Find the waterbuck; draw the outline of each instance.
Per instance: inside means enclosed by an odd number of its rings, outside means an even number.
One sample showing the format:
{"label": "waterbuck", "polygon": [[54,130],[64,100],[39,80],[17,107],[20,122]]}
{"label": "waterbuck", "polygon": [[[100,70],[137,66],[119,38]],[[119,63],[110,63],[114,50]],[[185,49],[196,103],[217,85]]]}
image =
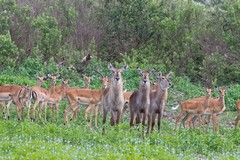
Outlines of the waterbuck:
{"label": "waterbuck", "polygon": [[168,95],[168,87],[169,89],[172,85],[169,81],[168,79],[172,76],[173,72],[169,72],[166,76],[163,76],[161,72],[159,72],[157,78],[157,87],[156,91],[152,91],[150,94],[150,105],[148,117],[148,127],[147,132],[148,134],[150,129],[152,132],[155,124],[156,113],[157,115],[158,113],[158,129],[160,132],[160,127],[163,115],[164,110]]}
{"label": "waterbuck", "polygon": [[[111,115],[111,125],[114,125],[119,123],[124,105],[125,101],[124,102],[123,87],[123,82],[121,73],[129,67],[126,65],[125,65],[120,69],[114,68],[111,63],[108,65],[108,69],[112,72],[110,80],[109,87],[104,91],[102,99],[103,109],[103,125],[104,125],[106,121],[107,115],[110,109]],[[104,132],[104,127],[103,130]]]}
{"label": "waterbuck", "polygon": [[[141,118],[142,116],[142,124],[144,127],[146,116],[148,115],[150,104],[150,94],[151,86],[149,77],[154,74],[154,69],[148,72],[141,72],[143,71],[139,68],[138,67],[137,71],[141,78],[139,86],[139,90],[133,92],[133,93],[131,96],[129,101],[130,105],[130,126],[133,126],[135,118],[136,118],[135,124],[139,124],[141,120],[140,116]],[[143,114],[143,116],[140,115]],[[136,117],[137,115],[137,119]]]}

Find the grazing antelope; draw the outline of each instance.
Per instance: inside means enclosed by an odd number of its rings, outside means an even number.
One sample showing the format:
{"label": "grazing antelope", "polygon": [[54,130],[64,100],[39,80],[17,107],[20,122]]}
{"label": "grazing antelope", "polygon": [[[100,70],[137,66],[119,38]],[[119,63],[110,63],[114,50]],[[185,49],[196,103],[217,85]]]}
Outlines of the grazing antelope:
{"label": "grazing antelope", "polygon": [[205,97],[199,100],[200,99],[192,99],[181,102],[175,109],[177,109],[179,105],[180,107],[180,112],[176,118],[175,127],[175,131],[177,128],[177,124],[178,122],[181,118],[186,112],[192,114],[198,114],[199,122],[199,124],[202,124],[201,116],[204,112],[207,107],[208,107],[211,94],[212,90],[208,88],[206,88],[206,93]]}
{"label": "grazing antelope", "polygon": [[119,123],[124,105],[123,87],[122,72],[126,70],[128,67],[129,66],[125,65],[120,69],[114,68],[111,63],[108,65],[108,69],[112,72],[109,85],[107,89],[104,91],[102,99],[103,111],[103,121],[102,119],[103,125],[103,132],[104,130],[104,125],[106,121],[107,115],[110,110],[111,114],[111,125],[114,125]]}
{"label": "grazing antelope", "polygon": [[235,120],[235,129],[237,129],[239,124],[240,116],[240,100],[237,100],[236,102],[236,106],[238,113],[238,115],[236,119]]}
{"label": "grazing antelope", "polygon": [[153,131],[155,123],[156,114],[158,114],[158,129],[160,132],[160,128],[164,110],[167,101],[168,93],[168,89],[173,85],[169,82],[169,78],[172,76],[173,72],[169,72],[166,76],[163,76],[161,72],[159,72],[157,78],[157,90],[154,92],[153,90],[150,94],[150,105],[148,117],[148,126],[147,133],[149,133],[149,130]]}
{"label": "grazing antelope", "polygon": [[[137,115],[138,118],[136,120],[136,124],[139,124],[140,122],[140,117],[144,117],[142,119],[142,123],[143,127],[145,124],[145,120],[148,114],[150,105],[150,83],[150,79],[149,77],[154,74],[154,69],[153,69],[149,72],[142,72],[142,71],[139,67],[137,70],[138,73],[141,77],[139,88],[139,90],[133,92],[131,96],[129,101],[130,105],[130,126],[132,126],[134,125],[134,121]],[[140,115],[143,114],[143,116]]]}

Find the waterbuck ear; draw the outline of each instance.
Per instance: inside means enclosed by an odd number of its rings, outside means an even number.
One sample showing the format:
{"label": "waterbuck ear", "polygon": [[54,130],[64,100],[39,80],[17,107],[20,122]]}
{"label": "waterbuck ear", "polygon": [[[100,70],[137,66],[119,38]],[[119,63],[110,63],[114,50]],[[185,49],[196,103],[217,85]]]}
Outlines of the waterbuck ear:
{"label": "waterbuck ear", "polygon": [[171,70],[166,76],[166,78],[171,78],[173,74],[173,72]]}
{"label": "waterbuck ear", "polygon": [[127,69],[128,69],[128,65],[126,63],[120,70],[121,72]]}
{"label": "waterbuck ear", "polygon": [[47,74],[47,77],[50,78],[52,77],[51,74]]}
{"label": "waterbuck ear", "polygon": [[142,72],[142,71],[138,66],[137,70],[138,74],[140,74],[141,76]]}
{"label": "waterbuck ear", "polygon": [[158,77],[162,77],[162,72],[160,70],[158,73]]}
{"label": "waterbuck ear", "polygon": [[155,71],[155,68],[154,68],[150,70],[149,75],[154,75]]}
{"label": "waterbuck ear", "polygon": [[114,71],[114,68],[110,62],[108,65],[108,69],[112,71]]}

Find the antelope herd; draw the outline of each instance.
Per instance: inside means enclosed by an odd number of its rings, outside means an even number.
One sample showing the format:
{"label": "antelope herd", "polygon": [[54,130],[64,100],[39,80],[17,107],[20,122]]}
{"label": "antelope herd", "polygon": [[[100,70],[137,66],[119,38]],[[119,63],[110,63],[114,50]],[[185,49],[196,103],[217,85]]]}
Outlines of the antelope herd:
{"label": "antelope herd", "polygon": [[[27,114],[27,118],[34,121],[36,118],[35,113],[37,109],[39,119],[41,119],[41,114],[42,108],[44,108],[44,121],[47,121],[47,106],[50,105],[51,117],[52,119],[54,116],[54,112],[56,109],[56,118],[58,121],[59,113],[59,108],[60,102],[64,99],[68,101],[68,105],[64,110],[63,116],[64,124],[70,123],[68,122],[69,111],[71,111],[71,120],[75,117],[81,105],[88,105],[84,110],[84,117],[87,122],[87,113],[91,110],[91,114],[89,126],[91,127],[93,114],[95,114],[95,127],[97,127],[97,121],[98,114],[102,113],[103,132],[107,117],[109,111],[110,113],[110,124],[115,125],[123,121],[126,110],[129,110],[129,123],[131,127],[140,123],[144,132],[145,123],[147,120],[147,134],[153,131],[156,117],[159,132],[160,130],[163,114],[168,97],[168,90],[172,85],[169,79],[170,79],[173,73],[169,72],[165,77],[160,71],[156,73],[155,68],[144,72],[138,67],[137,72],[140,76],[139,88],[132,92],[123,90],[125,81],[124,82],[122,75],[123,72],[128,69],[128,65],[125,65],[120,68],[115,68],[111,63],[108,64],[108,68],[111,73],[110,76],[104,76],[97,70],[95,70],[100,76],[102,83],[102,87],[98,89],[89,89],[90,83],[94,76],[88,77],[84,75],[83,76],[86,82],[85,87],[81,88],[68,87],[69,80],[62,80],[62,84],[56,87],[56,81],[61,75],[59,74],[55,76],[48,74],[47,76],[37,77],[37,81],[36,85],[31,87],[27,86],[22,86],[14,84],[10,84],[0,85],[0,105],[2,109],[3,118],[5,115],[4,107],[6,101],[7,117],[10,118],[11,114],[9,110],[12,103],[16,104],[19,121],[24,118],[24,106],[26,103]],[[219,122],[218,117],[226,108],[224,98],[226,89],[213,88],[215,89],[206,88],[206,95],[204,96],[191,99],[180,102],[178,106],[172,109],[176,110],[180,106],[180,114],[176,117],[175,128],[176,130],[178,123],[185,114],[185,116],[180,123],[185,127],[185,122],[187,122],[189,128],[194,128],[194,123],[197,118],[199,125],[203,125],[205,123],[204,116],[208,115],[208,125],[212,116],[213,130],[215,131],[219,131]],[[235,121],[235,128],[238,128],[238,124],[240,119],[240,99],[236,103],[238,115]],[[51,79],[51,85],[49,89],[41,87],[45,80]],[[219,98],[211,98],[211,92],[218,89],[219,93]],[[156,83],[151,83],[150,79],[151,75],[156,81]]]}

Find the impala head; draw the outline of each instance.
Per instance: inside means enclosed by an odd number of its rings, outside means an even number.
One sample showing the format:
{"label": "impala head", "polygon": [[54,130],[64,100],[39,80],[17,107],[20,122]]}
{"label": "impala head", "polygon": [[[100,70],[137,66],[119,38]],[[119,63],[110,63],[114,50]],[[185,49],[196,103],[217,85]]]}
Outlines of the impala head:
{"label": "impala head", "polygon": [[107,88],[108,84],[108,77],[106,76],[107,77],[102,77],[101,81],[102,79],[102,88],[105,89]]}
{"label": "impala head", "polygon": [[43,84],[43,83],[46,78],[47,77],[37,77],[37,83],[39,86]]}
{"label": "impala head", "polygon": [[87,85],[90,85],[92,78],[93,80],[94,75],[93,75],[89,77],[88,77],[85,75],[83,75],[84,78]]}
{"label": "impala head", "polygon": [[121,69],[114,68],[111,63],[108,65],[108,69],[112,72],[112,77],[115,82],[122,82],[122,78],[121,73],[128,68],[128,65],[124,65]]}
{"label": "impala head", "polygon": [[67,86],[68,88],[68,80],[62,80],[62,86],[66,88]]}
{"label": "impala head", "polygon": [[159,82],[156,82],[160,85],[161,89],[165,90],[166,89],[170,88],[172,85],[170,81],[169,82],[169,78],[173,75],[173,72],[170,72],[165,76],[162,75],[162,72],[159,72],[157,77],[157,81]]}
{"label": "impala head", "polygon": [[148,84],[150,85],[150,81],[149,77],[154,74],[155,69],[153,69],[148,72],[141,72],[143,71],[139,68],[138,67],[137,71],[140,76],[141,76],[141,80],[140,84],[145,84],[143,85]]}
{"label": "impala head", "polygon": [[219,93],[220,93],[220,97],[224,97],[225,95],[225,91],[227,90],[223,89],[218,89]]}
{"label": "impala head", "polygon": [[105,89],[107,88],[108,84],[108,77],[106,76],[102,76],[104,75],[100,72],[99,71],[98,69],[94,70],[100,75],[102,83],[102,88]]}
{"label": "impala head", "polygon": [[58,74],[56,76],[52,76],[51,74],[46,75],[50,78],[51,78],[53,84],[55,85],[56,83],[57,78],[58,78],[62,75]]}
{"label": "impala head", "polygon": [[206,88],[206,93],[207,97],[210,97],[212,92],[212,89],[208,88]]}

